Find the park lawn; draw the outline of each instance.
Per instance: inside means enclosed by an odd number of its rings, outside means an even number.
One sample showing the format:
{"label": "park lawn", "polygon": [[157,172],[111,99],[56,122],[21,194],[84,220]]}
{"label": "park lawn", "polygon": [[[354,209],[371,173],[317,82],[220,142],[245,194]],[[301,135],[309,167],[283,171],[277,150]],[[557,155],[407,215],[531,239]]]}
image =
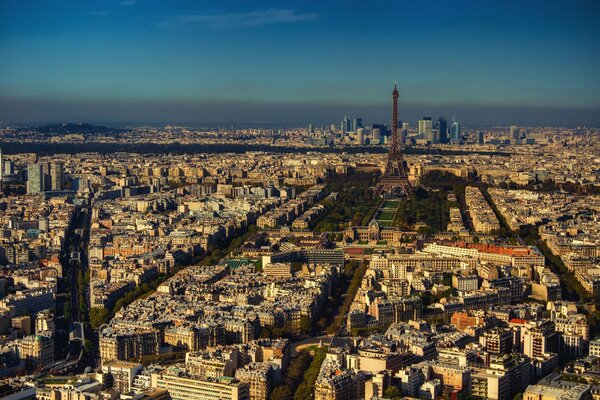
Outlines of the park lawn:
{"label": "park lawn", "polygon": [[389,221],[393,220],[395,212],[396,211],[382,211],[378,214],[377,219],[379,221]]}
{"label": "park lawn", "polygon": [[382,227],[391,227],[393,223],[393,220],[378,220],[379,225]]}
{"label": "park lawn", "polygon": [[388,200],[384,202],[381,208],[384,209],[396,209],[400,203],[399,201]]}

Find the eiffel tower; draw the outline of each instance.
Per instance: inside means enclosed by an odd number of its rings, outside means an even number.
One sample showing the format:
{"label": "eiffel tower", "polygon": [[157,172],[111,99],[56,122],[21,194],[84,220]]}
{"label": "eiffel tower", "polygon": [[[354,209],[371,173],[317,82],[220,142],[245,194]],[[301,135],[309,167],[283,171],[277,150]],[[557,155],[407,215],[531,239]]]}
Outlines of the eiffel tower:
{"label": "eiffel tower", "polygon": [[412,194],[412,189],[408,180],[405,168],[405,163],[401,151],[401,146],[398,134],[398,109],[397,111],[398,94],[397,85],[395,84],[393,92],[392,130],[391,142],[389,145],[388,155],[384,173],[381,177],[375,192],[375,196],[381,196],[389,198],[394,197],[410,197]]}

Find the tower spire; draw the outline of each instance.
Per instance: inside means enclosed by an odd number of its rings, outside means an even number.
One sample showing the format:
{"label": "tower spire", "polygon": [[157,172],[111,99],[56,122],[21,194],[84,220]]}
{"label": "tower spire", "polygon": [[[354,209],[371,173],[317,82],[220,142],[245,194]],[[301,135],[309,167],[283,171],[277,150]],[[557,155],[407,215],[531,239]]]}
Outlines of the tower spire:
{"label": "tower spire", "polygon": [[395,82],[392,95],[393,101],[391,128],[391,140],[389,146],[388,156],[383,175],[379,183],[375,195],[385,194],[392,197],[401,196],[409,196],[412,192],[405,169],[402,155],[400,147],[400,141],[398,135],[398,100],[399,94],[397,88],[397,83]]}

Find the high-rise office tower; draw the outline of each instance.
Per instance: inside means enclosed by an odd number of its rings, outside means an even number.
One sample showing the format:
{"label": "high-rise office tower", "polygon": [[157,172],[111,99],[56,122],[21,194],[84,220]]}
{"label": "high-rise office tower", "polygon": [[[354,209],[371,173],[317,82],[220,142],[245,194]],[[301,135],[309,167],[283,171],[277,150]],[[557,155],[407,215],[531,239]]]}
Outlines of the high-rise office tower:
{"label": "high-rise office tower", "polygon": [[51,190],[62,190],[63,186],[63,166],[62,162],[52,162],[50,167],[51,183]]}
{"label": "high-rise office tower", "polygon": [[404,123],[400,120],[399,119],[397,123],[398,137],[401,145],[404,145],[406,141],[406,137],[405,133],[401,128],[403,124]]}
{"label": "high-rise office tower", "polygon": [[27,194],[33,194],[40,193],[44,191],[44,174],[43,167],[41,163],[30,163],[28,166]]}
{"label": "high-rise office tower", "polygon": [[390,134],[390,131],[388,126],[384,124],[373,124],[372,127],[372,129],[380,129],[382,136],[384,136]]}
{"label": "high-rise office tower", "polygon": [[313,133],[313,126],[314,125],[310,124],[308,126],[308,133],[311,134]]}
{"label": "high-rise office tower", "polygon": [[437,127],[439,142],[443,144],[448,143],[447,126],[447,122],[444,117],[439,117],[437,123]]}
{"label": "high-rise office tower", "polygon": [[402,144],[406,144],[406,141],[408,137],[409,125],[409,123],[407,122],[402,122],[401,127],[401,138]]}
{"label": "high-rise office tower", "polygon": [[519,140],[520,140],[520,128],[517,126],[510,126],[510,136],[511,140],[515,142]]}
{"label": "high-rise office tower", "polygon": [[421,137],[426,139],[431,143],[435,143],[435,137],[434,137],[432,121],[431,117],[423,117],[419,122],[419,133]]}
{"label": "high-rise office tower", "polygon": [[341,129],[343,136],[346,136],[347,133],[352,131],[352,124],[350,118],[349,118],[346,116],[345,115],[341,122]]}
{"label": "high-rise office tower", "polygon": [[372,131],[372,136],[374,145],[375,144],[379,144],[381,141],[381,129],[377,128],[373,128]]}
{"label": "high-rise office tower", "polygon": [[362,119],[363,118],[354,118],[353,121],[352,127],[352,131],[356,132],[359,128],[363,128]]}
{"label": "high-rise office tower", "polygon": [[450,137],[453,142],[459,142],[461,138],[461,127],[459,123],[457,122],[455,118],[453,118],[453,122],[450,129]]}
{"label": "high-rise office tower", "polygon": [[426,120],[422,119],[418,121],[418,134],[420,135],[424,135],[425,129],[425,121]]}
{"label": "high-rise office tower", "polygon": [[478,134],[478,144],[484,144],[484,133],[483,131],[479,131]]}
{"label": "high-rise office tower", "polygon": [[364,145],[364,128],[358,128],[356,131],[356,143],[359,145]]}
{"label": "high-rise office tower", "polygon": [[383,124],[372,124],[371,128],[372,130],[379,129],[380,135],[379,143],[385,143],[389,134],[389,130],[387,125]]}
{"label": "high-rise office tower", "polygon": [[351,121],[349,117],[345,116],[344,118],[344,122],[345,132],[351,132],[352,130],[352,126]]}

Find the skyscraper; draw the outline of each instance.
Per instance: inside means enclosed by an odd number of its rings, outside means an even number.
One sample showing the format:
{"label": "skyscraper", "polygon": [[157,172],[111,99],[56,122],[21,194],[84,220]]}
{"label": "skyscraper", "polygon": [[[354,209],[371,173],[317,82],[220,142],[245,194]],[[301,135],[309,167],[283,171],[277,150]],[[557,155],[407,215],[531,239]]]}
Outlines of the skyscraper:
{"label": "skyscraper", "polygon": [[483,131],[479,131],[478,134],[478,144],[484,144],[484,133]]}
{"label": "skyscraper", "polygon": [[418,121],[418,134],[420,135],[424,135],[425,131],[425,121],[426,120],[422,119]]}
{"label": "skyscraper", "polygon": [[407,136],[408,138],[409,123],[407,122],[402,122],[401,127],[401,140],[402,144],[406,144]]}
{"label": "skyscraper", "polygon": [[354,118],[352,127],[352,131],[357,132],[358,129],[363,127],[362,120],[362,118]]}
{"label": "skyscraper", "polygon": [[423,117],[419,122],[419,134],[423,138],[427,139],[430,143],[435,143],[435,138],[433,132],[433,128],[432,121],[431,117]]}
{"label": "skyscraper", "polygon": [[51,190],[62,190],[63,186],[63,164],[60,162],[52,162],[50,167],[51,183]]}
{"label": "skyscraper", "polygon": [[516,142],[519,140],[520,140],[520,128],[517,126],[511,126],[510,129],[510,135],[511,141]]}
{"label": "skyscraper", "polygon": [[364,128],[358,128],[356,131],[356,144],[361,145],[361,146],[364,145]]}
{"label": "skyscraper", "polygon": [[373,128],[372,131],[373,144],[380,144],[381,140],[381,129],[377,128]]}
{"label": "skyscraper", "polygon": [[461,127],[459,123],[457,122],[455,118],[453,118],[453,122],[450,129],[450,137],[453,142],[459,142],[461,138]]}
{"label": "skyscraper", "polygon": [[28,166],[27,194],[33,194],[40,193],[44,191],[44,176],[43,167],[41,163],[30,163]]}
{"label": "skyscraper", "polygon": [[342,132],[342,136],[343,136],[347,135],[345,134],[351,131],[351,119],[346,116],[345,115],[341,122],[341,126],[340,129]]}
{"label": "skyscraper", "polygon": [[443,144],[448,143],[447,126],[447,122],[444,117],[439,117],[438,120],[437,126],[439,142]]}

